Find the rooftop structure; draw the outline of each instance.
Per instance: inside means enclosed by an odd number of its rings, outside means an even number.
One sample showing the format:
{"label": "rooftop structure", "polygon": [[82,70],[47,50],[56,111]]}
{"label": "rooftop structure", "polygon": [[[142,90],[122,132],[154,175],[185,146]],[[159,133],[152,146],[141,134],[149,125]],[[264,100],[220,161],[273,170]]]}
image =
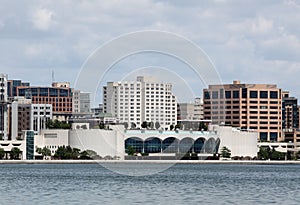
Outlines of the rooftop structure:
{"label": "rooftop structure", "polygon": [[209,85],[209,88],[203,90],[204,98],[204,119],[211,119],[213,124],[222,124],[231,125],[243,129],[259,131],[259,140],[266,141],[277,141],[282,140],[282,128],[281,124],[282,112],[282,98],[281,89],[274,84],[241,84],[240,81],[234,81],[233,84],[215,85]]}

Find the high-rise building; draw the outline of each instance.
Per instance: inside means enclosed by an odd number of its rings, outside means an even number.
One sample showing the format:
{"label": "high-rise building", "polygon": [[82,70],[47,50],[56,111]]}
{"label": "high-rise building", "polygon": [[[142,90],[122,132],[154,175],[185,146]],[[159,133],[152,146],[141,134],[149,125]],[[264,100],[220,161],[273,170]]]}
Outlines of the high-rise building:
{"label": "high-rise building", "polygon": [[21,138],[24,133],[22,132],[25,130],[32,130],[35,134],[39,134],[40,130],[45,129],[46,129],[46,123],[50,120],[52,119],[52,105],[50,104],[32,104],[31,99],[26,99],[23,97],[15,97],[11,105],[10,114],[10,129],[9,136],[12,140],[16,140],[17,138]]}
{"label": "high-rise building", "polygon": [[8,138],[8,102],[7,85],[7,78],[8,78],[6,74],[2,74],[1,72],[0,77],[0,139],[7,140]]}
{"label": "high-rise building", "polygon": [[79,113],[86,114],[91,112],[90,103],[90,93],[84,92],[79,91],[81,90],[75,90],[73,93],[73,113]]}
{"label": "high-rise building", "polygon": [[282,95],[282,128],[285,129],[294,129],[292,128],[298,129],[299,127],[299,116],[298,103],[298,99],[294,97],[290,97],[289,94],[289,92],[285,91],[284,91]]}
{"label": "high-rise building", "polygon": [[106,86],[103,87],[103,109],[104,113],[110,113],[114,117],[118,119],[120,123],[127,123],[130,128],[141,128],[141,123],[146,122],[150,123],[156,127],[160,127],[167,130],[171,125],[175,125],[177,122],[177,104],[175,96],[172,93],[172,85],[169,83],[163,83],[151,77],[138,76],[136,81],[132,82],[108,82]]}
{"label": "high-rise building", "polygon": [[209,85],[208,89],[203,89],[204,101],[204,119],[210,119],[215,124],[225,124],[230,125],[244,129],[256,130],[259,134],[259,139],[262,141],[277,141],[282,139],[282,96],[280,88],[273,84],[241,84],[240,81],[234,81],[233,84],[215,85]]}
{"label": "high-rise building", "polygon": [[203,120],[203,100],[200,98],[195,98],[195,101],[192,103],[178,103],[178,107],[177,114],[178,115],[177,120]]}
{"label": "high-rise building", "polygon": [[13,140],[20,139],[23,133],[23,130],[30,130],[31,126],[30,127],[31,117],[31,100],[29,99],[20,98],[20,101],[16,100],[11,104],[10,115],[11,116],[10,120],[11,130],[11,134],[10,138]]}
{"label": "high-rise building", "polygon": [[73,102],[72,104],[73,96],[73,92],[69,85],[69,83],[55,83],[50,87],[28,86],[18,86],[17,89],[17,96],[25,97],[26,98],[31,99],[33,104],[51,104],[53,109],[53,115],[67,114],[71,115],[72,114]]}

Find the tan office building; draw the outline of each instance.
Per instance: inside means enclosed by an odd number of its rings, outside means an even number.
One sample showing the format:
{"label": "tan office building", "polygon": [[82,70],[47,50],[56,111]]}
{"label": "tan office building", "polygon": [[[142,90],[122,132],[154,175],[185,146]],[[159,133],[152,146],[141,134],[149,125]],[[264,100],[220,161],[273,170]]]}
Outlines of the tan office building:
{"label": "tan office building", "polygon": [[264,141],[278,141],[282,140],[282,121],[281,117],[282,113],[282,98],[281,89],[277,88],[277,86],[273,84],[241,84],[240,81],[234,81],[233,84],[215,85],[209,85],[208,89],[203,89],[204,107],[204,119],[211,119],[213,124],[220,124],[231,125],[243,129],[259,131],[259,140]]}

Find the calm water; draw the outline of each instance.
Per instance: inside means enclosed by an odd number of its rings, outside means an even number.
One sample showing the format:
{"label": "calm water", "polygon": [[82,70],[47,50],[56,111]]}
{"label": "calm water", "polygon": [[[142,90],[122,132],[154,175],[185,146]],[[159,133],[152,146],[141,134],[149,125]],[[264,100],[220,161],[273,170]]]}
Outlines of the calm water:
{"label": "calm water", "polygon": [[[169,169],[154,175],[137,177],[120,175],[110,171],[98,165],[53,165],[49,164],[47,165],[0,165],[0,204],[142,204],[216,204],[300,204],[300,165],[237,165],[223,164],[219,165],[209,164],[178,164]],[[133,165],[127,164],[117,164],[124,167]]]}

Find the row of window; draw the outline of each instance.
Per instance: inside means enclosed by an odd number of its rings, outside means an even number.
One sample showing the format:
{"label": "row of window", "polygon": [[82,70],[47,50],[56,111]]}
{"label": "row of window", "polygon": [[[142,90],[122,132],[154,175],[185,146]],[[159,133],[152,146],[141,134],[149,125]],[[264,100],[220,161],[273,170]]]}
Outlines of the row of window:
{"label": "row of window", "polygon": [[[214,116],[210,117],[214,120],[221,119],[247,119],[247,116],[243,116],[238,115],[234,116]],[[277,120],[279,119],[280,121],[281,117],[279,116],[268,116],[270,117],[266,116],[250,116],[250,119],[262,119],[260,120],[264,119]],[[207,114],[205,113],[204,113],[205,115]]]}
{"label": "row of window", "polygon": [[[247,88],[244,88],[242,89],[241,98],[253,98],[268,99],[268,98],[273,99],[278,99],[279,93],[278,95],[278,91],[258,91],[250,90],[248,93]],[[225,97],[226,99],[237,98],[235,99],[240,98],[240,90],[227,91],[223,92],[225,91],[222,89],[219,90],[221,91],[210,91],[212,92],[206,91],[204,93],[204,99],[223,99],[225,93]]]}

